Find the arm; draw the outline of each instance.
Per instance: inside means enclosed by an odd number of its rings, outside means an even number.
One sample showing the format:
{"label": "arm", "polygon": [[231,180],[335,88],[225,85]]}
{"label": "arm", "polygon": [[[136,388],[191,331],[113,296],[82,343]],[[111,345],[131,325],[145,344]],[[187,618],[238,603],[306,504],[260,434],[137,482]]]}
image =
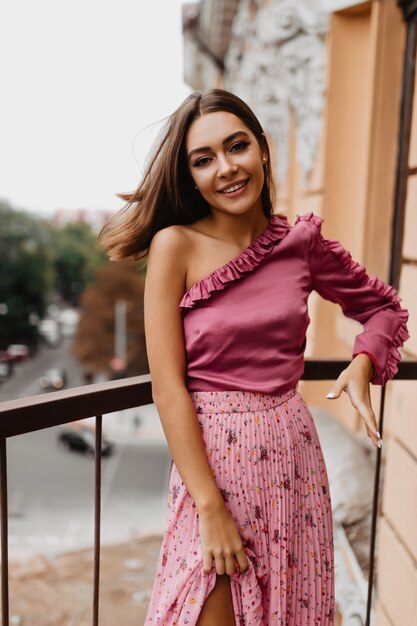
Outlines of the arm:
{"label": "arm", "polygon": [[368,276],[364,267],[352,259],[350,254],[339,241],[324,238],[321,233],[321,226],[323,219],[310,213],[299,219],[305,219],[309,229],[308,256],[312,286],[322,297],[340,305],[345,316],[354,319],[363,325],[363,331],[356,336],[352,352],[352,359],[361,353],[367,354],[372,361],[375,368],[370,379],[371,384],[383,385],[394,376],[398,369],[397,365],[401,357],[398,350],[409,337],[407,326],[408,311],[400,306],[400,299],[395,289],[375,276]]}
{"label": "arm", "polygon": [[186,360],[181,312],[178,305],[183,294],[186,268],[184,254],[187,245],[183,234],[174,226],[160,230],[153,238],[149,249],[144,297],[144,314],[146,345],[152,382],[152,396],[158,411],[173,460],[198,510],[205,572],[211,571],[213,557],[215,557],[217,574],[232,574],[235,568],[233,559],[235,555],[243,572],[248,564],[239,533],[216,484],[208,460],[194,405],[185,384],[185,364]]}
{"label": "arm", "polygon": [[313,213],[308,213],[297,220],[304,220],[309,230],[308,248],[307,252],[310,270],[312,288],[325,298],[340,305],[345,316],[354,319],[363,325],[363,331],[356,336],[352,352],[352,364],[341,373],[332,391],[338,396],[342,390],[347,392],[353,405],[364,418],[368,434],[378,446],[377,424],[370,402],[369,382],[382,385],[393,378],[398,369],[397,364],[401,357],[398,350],[409,336],[406,323],[408,319],[408,311],[400,307],[400,299],[395,289],[375,276],[368,276],[364,267],[352,259],[350,254],[339,241],[326,239],[321,235],[321,226],[323,219]]}

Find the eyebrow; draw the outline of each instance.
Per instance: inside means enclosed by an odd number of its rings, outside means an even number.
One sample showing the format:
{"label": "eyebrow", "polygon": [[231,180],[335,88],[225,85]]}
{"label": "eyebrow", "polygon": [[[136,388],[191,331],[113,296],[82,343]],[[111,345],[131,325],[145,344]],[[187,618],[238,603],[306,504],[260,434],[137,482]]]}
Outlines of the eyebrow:
{"label": "eyebrow", "polygon": [[[229,143],[235,139],[239,136],[244,135],[244,136],[249,138],[249,134],[244,131],[240,130],[230,135],[223,140],[223,145],[225,145]],[[191,158],[193,154],[207,151],[211,150],[211,146],[203,146],[205,147],[201,147],[191,150],[189,154],[188,155],[188,159],[192,159]]]}

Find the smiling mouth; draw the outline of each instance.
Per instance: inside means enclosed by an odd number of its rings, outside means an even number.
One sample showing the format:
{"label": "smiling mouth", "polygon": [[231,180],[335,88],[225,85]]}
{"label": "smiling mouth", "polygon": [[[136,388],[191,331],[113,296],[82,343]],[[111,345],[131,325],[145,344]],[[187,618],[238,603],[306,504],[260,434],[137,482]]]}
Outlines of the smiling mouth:
{"label": "smiling mouth", "polygon": [[249,178],[248,178],[243,181],[236,183],[225,188],[221,190],[218,192],[226,195],[232,194],[240,190],[246,186],[249,180]]}

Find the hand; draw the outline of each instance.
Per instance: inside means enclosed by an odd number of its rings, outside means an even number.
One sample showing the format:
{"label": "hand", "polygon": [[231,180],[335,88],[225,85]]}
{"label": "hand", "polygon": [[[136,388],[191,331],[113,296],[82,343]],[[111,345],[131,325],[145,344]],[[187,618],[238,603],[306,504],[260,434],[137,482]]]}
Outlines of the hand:
{"label": "hand", "polygon": [[373,373],[373,364],[370,358],[364,353],[360,353],[355,357],[347,368],[342,371],[329,393],[326,397],[331,399],[338,398],[343,390],[347,393],[354,408],[358,410],[365,423],[367,433],[376,447],[382,447],[382,440],[379,433],[376,418],[371,404],[370,393],[370,379]]}
{"label": "hand", "polygon": [[235,563],[234,559],[236,558],[241,573],[246,570],[249,564],[248,559],[244,550],[242,541],[235,522],[223,502],[214,510],[199,512],[199,517],[200,535],[203,554],[203,567],[205,573],[209,573],[212,568],[212,560],[215,559],[215,565],[217,574],[221,575],[227,573],[230,577],[235,571]]}

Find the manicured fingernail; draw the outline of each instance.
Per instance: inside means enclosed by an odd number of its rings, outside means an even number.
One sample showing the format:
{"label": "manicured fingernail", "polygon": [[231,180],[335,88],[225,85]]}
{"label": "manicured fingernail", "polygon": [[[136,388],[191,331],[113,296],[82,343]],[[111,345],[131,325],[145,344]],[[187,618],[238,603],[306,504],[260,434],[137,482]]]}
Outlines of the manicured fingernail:
{"label": "manicured fingernail", "polygon": [[328,398],[334,398],[336,395],[336,393],[334,392],[330,392],[325,396]]}
{"label": "manicured fingernail", "polygon": [[379,432],[377,432],[377,435],[380,440],[381,436]]}
{"label": "manicured fingernail", "polygon": [[381,448],[382,448],[383,444],[382,439],[379,439],[378,442],[378,447]]}

